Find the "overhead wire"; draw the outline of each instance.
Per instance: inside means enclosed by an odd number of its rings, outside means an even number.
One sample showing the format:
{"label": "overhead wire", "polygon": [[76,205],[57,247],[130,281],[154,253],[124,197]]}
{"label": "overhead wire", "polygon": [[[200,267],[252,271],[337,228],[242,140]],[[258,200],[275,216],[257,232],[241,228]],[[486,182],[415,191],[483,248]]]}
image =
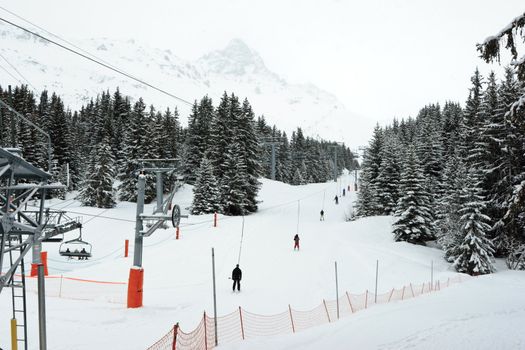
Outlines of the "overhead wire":
{"label": "overhead wire", "polygon": [[2,69],[4,71],[15,80],[21,84],[22,85],[24,85],[24,83],[10,72],[4,67],[0,64],[0,69]]}
{"label": "overhead wire", "polygon": [[38,91],[24,75],[12,64],[7,59],[6,57],[1,54],[0,53],[0,57],[19,75],[28,85],[32,87],[35,92],[39,92]]}
{"label": "overhead wire", "polygon": [[59,47],[81,57],[115,72],[128,78],[136,81],[144,85],[175,99],[190,106],[194,104],[167,91],[149,83],[139,78],[137,78],[126,72],[120,69],[107,64],[80,52],[70,48],[64,45],[22,26],[12,22],[0,16],[0,21],[2,21],[13,26],[33,35],[41,39]]}
{"label": "overhead wire", "polygon": [[64,42],[82,52],[106,64],[115,68],[117,67],[99,57],[85,50],[71,42],[58,35],[53,33],[38,25],[9,10],[4,7],[0,6],[0,9],[23,21],[40,30],[46,33],[51,36],[56,38]]}

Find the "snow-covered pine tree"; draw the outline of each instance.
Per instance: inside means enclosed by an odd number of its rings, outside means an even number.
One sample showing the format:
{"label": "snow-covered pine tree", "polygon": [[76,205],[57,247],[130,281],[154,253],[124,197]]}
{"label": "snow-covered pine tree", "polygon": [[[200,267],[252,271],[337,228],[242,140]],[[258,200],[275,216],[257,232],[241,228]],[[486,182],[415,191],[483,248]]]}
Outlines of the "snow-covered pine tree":
{"label": "snow-covered pine tree", "polygon": [[128,132],[126,133],[123,151],[125,155],[124,162],[124,167],[119,176],[121,183],[119,187],[119,200],[135,202],[137,197],[137,179],[139,167],[137,160],[144,157],[145,151],[143,146],[145,142],[145,137],[143,129],[146,121],[145,114],[145,110],[146,106],[141,98],[135,104],[132,112]]}
{"label": "snow-covered pine tree", "polygon": [[466,102],[464,113],[465,139],[465,152],[462,156],[469,159],[470,164],[476,163],[476,158],[473,158],[475,154],[474,150],[479,136],[481,126],[480,123],[480,111],[483,95],[483,90],[482,86],[483,82],[483,78],[479,72],[477,67],[474,74],[471,78],[472,86],[470,89],[469,96]]}
{"label": "snow-covered pine tree", "polygon": [[254,114],[250,105],[247,99],[245,99],[242,106],[242,112],[239,116],[238,120],[236,137],[240,147],[240,156],[244,158],[244,163],[246,167],[246,183],[245,187],[246,201],[245,211],[249,212],[255,212],[257,209],[257,195],[260,185],[259,178],[261,171],[261,165],[259,159],[260,152],[259,143],[255,130]]}
{"label": "snow-covered pine tree", "polygon": [[291,168],[291,156],[290,147],[287,135],[283,132],[281,139],[281,144],[277,150],[276,161],[276,180],[281,181],[286,183],[290,183],[292,179]]}
{"label": "snow-covered pine tree", "polygon": [[110,145],[110,139],[107,135],[98,145],[93,155],[93,159],[90,164],[86,178],[84,182],[83,188],[80,194],[80,199],[83,204],[87,206],[94,206],[100,208],[111,208],[115,206],[115,194],[113,188],[113,184],[115,173],[113,151]]}
{"label": "snow-covered pine tree", "polygon": [[380,190],[378,192],[379,199],[383,215],[390,215],[394,213],[399,196],[399,183],[401,175],[401,167],[399,163],[399,160],[401,153],[396,136],[392,135],[385,136],[384,145],[382,151],[380,172],[376,180],[377,185]]}
{"label": "snow-covered pine tree", "polygon": [[425,244],[425,242],[434,238],[434,227],[433,223],[434,219],[429,206],[430,203],[429,194],[425,191],[424,180],[421,167],[413,146],[410,146],[406,151],[406,155],[402,167],[402,172],[400,184],[400,188],[401,196],[398,201],[395,214],[396,220],[393,226],[393,232],[395,241],[406,241],[410,243],[421,244]]}
{"label": "snow-covered pine tree", "polygon": [[225,172],[220,180],[221,188],[221,197],[223,212],[226,215],[244,215],[247,202],[245,188],[247,182],[246,173],[246,166],[243,158],[239,156],[240,152],[240,146],[237,142],[233,142],[229,147],[226,153],[226,161],[223,167]]}
{"label": "snow-covered pine tree", "polygon": [[356,205],[356,212],[358,216],[368,216],[379,215],[383,213],[381,205],[380,188],[378,188],[378,177],[380,172],[381,162],[381,153],[383,142],[383,133],[379,125],[376,125],[373,136],[369,144],[364,153],[359,182],[359,186],[360,190],[358,194],[358,199]]}
{"label": "snow-covered pine tree", "polygon": [[296,168],[294,172],[293,179],[292,177],[291,184],[294,185],[303,185],[306,183],[304,179],[301,171],[300,168]]}
{"label": "snow-covered pine tree", "polygon": [[460,245],[457,248],[457,256],[454,262],[454,266],[458,272],[466,273],[473,275],[487,274],[494,271],[494,267],[491,260],[494,251],[491,242],[485,235],[491,227],[489,224],[490,218],[481,212],[486,208],[479,184],[478,176],[471,171],[467,172],[467,185],[462,191],[461,198],[463,202],[459,210],[460,218],[460,234],[462,237]]}
{"label": "snow-covered pine tree", "polygon": [[443,156],[445,159],[457,151],[460,146],[464,144],[464,136],[463,111],[461,107],[458,103],[446,102],[443,108],[442,115],[441,137],[443,141]]}
{"label": "snow-covered pine tree", "polygon": [[[509,184],[513,190],[508,202],[508,208],[503,218],[506,234],[520,241],[525,242],[525,195],[525,146],[523,142],[525,131],[525,59],[523,53],[523,47],[518,44],[525,39],[525,13],[513,18],[512,22],[494,36],[490,36],[481,44],[477,46],[482,58],[487,62],[499,61],[502,47],[510,51],[512,59],[511,64],[516,73],[518,84],[518,97],[511,103],[505,116],[505,120],[508,132],[506,140],[507,164],[508,164],[506,177],[510,180]],[[521,250],[519,244],[517,249]]]}
{"label": "snow-covered pine tree", "polygon": [[453,262],[458,255],[457,248],[461,244],[460,225],[460,216],[459,212],[462,202],[461,195],[464,188],[468,185],[467,180],[467,169],[465,164],[459,156],[459,150],[447,157],[443,178],[443,194],[437,202],[436,220],[438,243],[445,252],[445,261]]}
{"label": "snow-covered pine tree", "polygon": [[[234,140],[236,120],[241,111],[240,105],[237,97],[233,93],[231,99],[225,92],[222,97],[211,124],[210,144],[207,150],[209,160],[213,163],[217,178],[222,181],[224,175],[227,170],[226,164],[228,160],[228,151]],[[189,149],[188,153],[192,151]]]}
{"label": "snow-covered pine tree", "polygon": [[221,212],[220,193],[219,185],[215,176],[212,163],[205,157],[201,161],[200,167],[197,173],[197,177],[193,191],[194,195],[191,213],[195,215],[206,214],[218,212]]}

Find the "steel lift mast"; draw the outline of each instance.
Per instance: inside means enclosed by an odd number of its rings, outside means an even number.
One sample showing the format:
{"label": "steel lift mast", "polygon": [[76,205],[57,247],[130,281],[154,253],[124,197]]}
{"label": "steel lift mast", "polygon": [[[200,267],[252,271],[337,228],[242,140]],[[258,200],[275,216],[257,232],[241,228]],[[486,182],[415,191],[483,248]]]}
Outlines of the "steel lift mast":
{"label": "steel lift mast", "polygon": [[[12,346],[17,346],[21,342],[26,350],[27,348],[26,305],[24,258],[31,250],[32,254],[32,264],[37,267],[38,285],[39,330],[40,350],[46,350],[45,282],[44,277],[44,267],[41,260],[42,241],[55,236],[59,232],[54,230],[44,233],[45,226],[44,217],[46,191],[66,188],[59,184],[48,184],[51,174],[40,169],[27,162],[12,150],[0,149],[0,267],[8,266],[0,277],[0,294],[6,286],[12,289],[13,318],[11,322]],[[24,208],[29,201],[33,200],[37,195],[40,200],[39,210],[34,216],[25,212]],[[23,328],[23,335],[17,336],[17,328]],[[17,316],[22,316],[22,322],[18,323]]]}

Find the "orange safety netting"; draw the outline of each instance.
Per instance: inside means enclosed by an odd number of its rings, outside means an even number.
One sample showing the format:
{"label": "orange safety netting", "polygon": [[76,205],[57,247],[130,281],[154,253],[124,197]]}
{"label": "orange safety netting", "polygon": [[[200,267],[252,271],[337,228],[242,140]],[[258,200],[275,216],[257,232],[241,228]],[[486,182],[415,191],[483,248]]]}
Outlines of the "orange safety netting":
{"label": "orange safety netting", "polygon": [[[121,304],[126,304],[127,286],[127,282],[102,281],[62,276],[46,276],[45,292],[46,296],[77,300],[85,300],[100,301]],[[37,293],[37,278],[26,276],[26,287],[28,292]]]}
{"label": "orange safety netting", "polygon": [[[214,318],[205,314],[198,325],[193,331],[186,333],[179,328],[178,324],[163,337],[147,350],[205,350],[214,348],[218,344],[224,344],[243,340],[247,338],[262,337],[284,334],[293,333],[316,326],[336,321],[340,318],[345,317],[360,310],[368,308],[376,304],[384,304],[392,301],[405,300],[445,288],[453,284],[461,282],[466,277],[459,275],[444,281],[431,282],[416,285],[410,284],[399,289],[394,288],[387,292],[376,295],[367,291],[361,294],[351,294],[347,292],[341,295],[340,300],[325,300],[318,306],[312,310],[304,311],[295,310],[290,307],[284,312],[274,315],[260,315],[246,311],[241,308],[227,315]],[[217,334],[215,334],[215,321],[217,321]]]}

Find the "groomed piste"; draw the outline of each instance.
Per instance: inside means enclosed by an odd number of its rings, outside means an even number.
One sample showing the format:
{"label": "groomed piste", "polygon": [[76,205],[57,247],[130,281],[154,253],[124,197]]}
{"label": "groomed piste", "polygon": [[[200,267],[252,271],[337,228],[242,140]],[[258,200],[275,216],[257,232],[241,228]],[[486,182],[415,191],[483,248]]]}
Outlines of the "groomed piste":
{"label": "groomed piste", "polygon": [[[111,210],[83,207],[71,197],[64,201],[53,200],[51,205],[84,217],[83,239],[93,244],[92,258],[87,260],[68,259],[59,255],[57,243],[45,243],[44,248],[48,253],[49,276],[47,283],[48,349],[146,349],[163,337],[177,322],[183,330],[192,331],[202,322],[204,312],[213,316],[211,248],[215,247],[218,317],[242,310],[259,315],[275,315],[287,310],[313,310],[324,300],[334,300],[336,296],[334,262],[338,263],[338,279],[340,298],[346,293],[360,295],[368,292],[374,298],[376,262],[378,262],[378,296],[411,284],[421,286],[430,282],[433,263],[433,282],[457,278],[457,273],[442,258],[442,251],[436,248],[393,242],[391,231],[392,217],[375,217],[346,222],[357,193],[352,190],[342,197],[339,190],[353,184],[353,177],[346,174],[338,182],[293,186],[262,179],[259,212],[245,217],[242,248],[240,252],[242,217],[218,217],[218,227],[213,227],[213,215],[191,216],[181,222],[179,240],[175,239],[175,229],[159,230],[144,241],[144,308],[126,309],[126,286],[129,269],[132,264],[135,203],[121,203]],[[504,264],[497,262],[499,271],[492,275],[469,279],[445,289],[413,298],[382,304],[345,317],[340,320],[286,335],[254,337],[221,345],[223,349],[294,349],[403,348],[409,346],[420,348],[489,348],[492,339],[498,339],[498,348],[520,348],[525,342],[525,337],[518,327],[525,319],[525,278],[521,272],[506,271]],[[0,347],[8,348],[9,295],[3,292],[0,296]],[[38,339],[37,306],[32,281],[28,281],[29,339]],[[192,201],[192,187],[185,185],[175,196],[174,201],[185,211]],[[238,261],[243,273],[241,293],[232,292],[231,273]],[[124,258],[124,241],[130,239],[130,257]],[[295,233],[300,235],[300,251],[293,251]],[[320,209],[325,211],[325,221],[320,221]],[[37,342],[30,342],[30,349],[37,349]],[[494,329],[494,318],[501,320]],[[339,205],[333,200],[337,192]],[[510,337],[501,337],[504,331]],[[151,213],[152,205],[145,209]]]}

